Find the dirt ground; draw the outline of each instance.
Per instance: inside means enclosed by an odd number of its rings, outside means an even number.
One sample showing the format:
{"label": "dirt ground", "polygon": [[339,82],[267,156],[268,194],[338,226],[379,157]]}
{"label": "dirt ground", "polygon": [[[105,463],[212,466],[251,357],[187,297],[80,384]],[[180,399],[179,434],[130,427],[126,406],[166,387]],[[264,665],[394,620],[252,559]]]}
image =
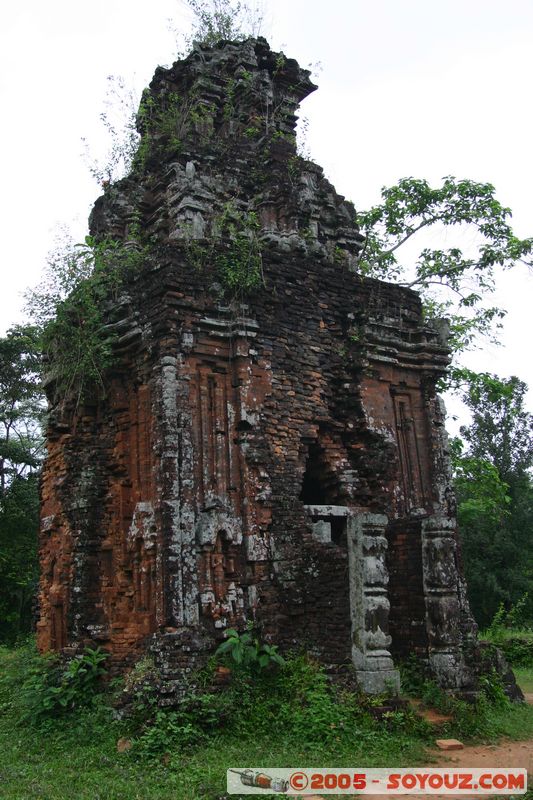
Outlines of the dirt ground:
{"label": "dirt ground", "polygon": [[[482,767],[493,768],[526,768],[529,776],[533,775],[533,739],[517,742],[503,742],[497,745],[465,746],[463,750],[447,752],[443,752],[437,749],[431,751],[431,767],[471,768]],[[390,800],[391,795],[363,795],[368,800]],[[417,794],[419,795],[396,795],[404,800],[418,800],[429,795]],[[480,799],[481,795],[463,795],[446,795],[446,797],[460,797],[464,800],[469,797]],[[533,703],[533,696],[527,701]],[[434,798],[439,795],[430,795]]]}

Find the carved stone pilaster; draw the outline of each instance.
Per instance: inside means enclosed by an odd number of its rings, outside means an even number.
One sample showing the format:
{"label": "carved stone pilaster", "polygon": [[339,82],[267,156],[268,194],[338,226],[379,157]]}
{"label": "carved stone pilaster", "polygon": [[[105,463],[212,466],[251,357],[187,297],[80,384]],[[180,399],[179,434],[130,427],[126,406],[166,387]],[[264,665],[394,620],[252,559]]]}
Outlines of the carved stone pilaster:
{"label": "carved stone pilaster", "polygon": [[387,590],[388,574],[385,559],[387,544],[385,529],[388,521],[385,515],[362,513],[348,517],[348,536],[350,599],[352,626],[352,657],[356,670],[358,681],[365,692],[378,693],[390,687],[399,689],[399,672],[395,669],[389,649],[391,638],[388,632],[388,622],[390,607]]}
{"label": "carved stone pilaster", "polygon": [[446,688],[458,688],[462,683],[462,670],[463,657],[461,652],[460,603],[456,554],[457,543],[455,538],[456,524],[454,519],[438,515],[434,515],[422,521],[422,547],[423,581],[426,606],[426,623],[427,627],[430,665],[440,685]]}

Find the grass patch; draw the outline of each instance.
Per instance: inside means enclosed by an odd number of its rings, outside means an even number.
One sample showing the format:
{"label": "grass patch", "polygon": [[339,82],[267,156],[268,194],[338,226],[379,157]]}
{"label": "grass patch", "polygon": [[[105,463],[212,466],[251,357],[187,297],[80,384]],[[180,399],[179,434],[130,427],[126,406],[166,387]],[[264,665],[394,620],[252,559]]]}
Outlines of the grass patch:
{"label": "grass patch", "polygon": [[533,665],[528,667],[512,667],[518,684],[524,693],[533,693]]}
{"label": "grass patch", "polygon": [[[515,740],[533,739],[533,706],[521,703],[514,703],[501,707],[488,705],[484,711],[482,722],[473,737],[475,742],[488,742],[493,743],[504,737]],[[465,738],[469,739],[468,734]]]}
{"label": "grass patch", "polygon": [[[281,672],[268,671],[251,679],[245,672],[236,675],[229,690],[194,698],[180,711],[158,712],[148,698],[144,710],[129,720],[114,720],[109,696],[97,695],[91,705],[77,707],[48,718],[28,719],[28,678],[38,659],[31,645],[14,650],[0,648],[0,780],[2,800],[138,800],[215,800],[224,796],[226,768],[233,766],[286,767],[315,765],[377,767],[406,766],[427,763],[426,750],[437,734],[409,711],[391,712],[381,723],[374,720],[367,710],[370,702],[348,691],[332,690],[323,673],[304,657],[291,658]],[[475,734],[491,740],[503,735],[515,738],[533,737],[533,709],[486,702],[476,715],[484,721]],[[119,737],[129,737],[134,744],[131,750],[118,754],[116,746]],[[457,724],[450,726],[450,734],[459,734]]]}

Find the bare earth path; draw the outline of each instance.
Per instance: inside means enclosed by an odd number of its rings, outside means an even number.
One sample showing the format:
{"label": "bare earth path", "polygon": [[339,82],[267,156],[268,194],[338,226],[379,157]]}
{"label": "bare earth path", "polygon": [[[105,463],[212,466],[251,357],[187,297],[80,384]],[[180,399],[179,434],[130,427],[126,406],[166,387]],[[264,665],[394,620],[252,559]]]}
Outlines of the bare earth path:
{"label": "bare earth path", "polygon": [[[502,742],[496,745],[465,746],[463,750],[446,753],[436,749],[430,752],[432,767],[469,768],[483,767],[492,768],[526,768],[528,772],[528,783],[531,783],[533,774],[533,740]],[[428,795],[396,795],[404,800],[417,800]],[[376,800],[382,798],[390,800],[391,795],[365,795],[366,800]],[[461,797],[465,800],[469,797],[474,797],[478,800],[481,795],[466,795],[447,795],[447,797]],[[533,697],[527,701],[533,703]]]}
{"label": "bare earth path", "polygon": [[442,766],[449,766],[455,768],[465,767],[512,768],[519,767],[527,769],[529,774],[533,776],[533,739],[523,741],[504,741],[497,745],[465,746],[463,750],[446,753],[439,751],[435,752],[436,761],[435,765]]}

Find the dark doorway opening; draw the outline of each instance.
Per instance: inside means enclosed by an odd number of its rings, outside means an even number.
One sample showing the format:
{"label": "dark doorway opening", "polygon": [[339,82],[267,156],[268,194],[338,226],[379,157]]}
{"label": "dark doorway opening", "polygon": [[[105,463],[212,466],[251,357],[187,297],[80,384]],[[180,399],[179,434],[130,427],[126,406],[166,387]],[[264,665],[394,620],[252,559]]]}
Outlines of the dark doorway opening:
{"label": "dark doorway opening", "polygon": [[303,479],[301,492],[299,498],[305,505],[324,505],[336,502],[338,491],[336,476],[329,467],[326,459],[326,455],[322,447],[317,443],[313,443],[309,446],[305,472]]}

